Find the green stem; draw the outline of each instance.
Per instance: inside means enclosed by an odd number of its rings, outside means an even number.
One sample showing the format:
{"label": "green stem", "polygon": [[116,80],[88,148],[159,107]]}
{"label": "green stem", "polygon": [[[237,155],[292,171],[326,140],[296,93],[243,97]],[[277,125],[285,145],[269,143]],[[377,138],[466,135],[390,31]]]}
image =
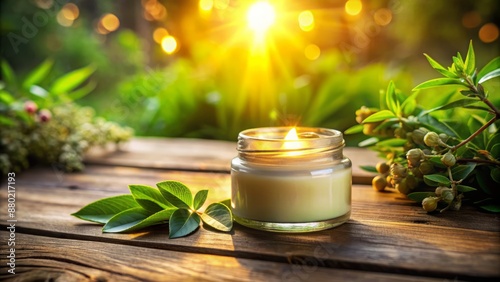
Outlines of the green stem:
{"label": "green stem", "polygon": [[495,165],[500,165],[500,162],[498,161],[493,160],[475,159],[461,158],[456,160],[458,161],[456,162],[465,163],[470,162],[479,163],[483,163]]}
{"label": "green stem", "polygon": [[495,116],[485,124],[479,128],[479,129],[466,139],[451,148],[452,151],[455,151],[460,147],[466,144],[472,140],[474,138],[481,133],[497,120],[498,118],[499,117]]}

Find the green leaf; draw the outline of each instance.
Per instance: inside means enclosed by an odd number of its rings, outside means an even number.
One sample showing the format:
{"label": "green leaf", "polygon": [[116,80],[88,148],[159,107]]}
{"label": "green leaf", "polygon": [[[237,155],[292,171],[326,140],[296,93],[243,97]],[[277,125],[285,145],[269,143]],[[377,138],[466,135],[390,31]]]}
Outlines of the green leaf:
{"label": "green leaf", "polygon": [[71,214],[71,215],[84,220],[100,223],[106,223],[115,215],[127,209],[139,207],[139,205],[134,199],[132,195],[121,195],[112,197],[104,198],[89,204],[82,208],[78,212]]}
{"label": "green leaf", "polygon": [[466,192],[475,191],[478,189],[469,186],[463,185],[457,185],[457,191],[465,193]]}
{"label": "green leaf", "polygon": [[76,90],[69,93],[67,93],[66,97],[73,101],[77,100],[85,96],[94,90],[96,86],[96,82],[92,81],[90,82],[81,88]]}
{"label": "green leaf", "polygon": [[375,166],[372,166],[365,165],[361,166],[358,166],[363,170],[369,172],[377,173],[378,172]]}
{"label": "green leaf", "polygon": [[394,113],[395,113],[398,111],[397,106],[397,101],[395,93],[395,86],[393,81],[390,81],[386,93],[386,104],[388,109]]}
{"label": "green leaf", "polygon": [[8,62],[6,60],[2,60],[0,64],[0,66],[2,73],[3,80],[9,85],[13,86],[14,88],[17,84],[17,79],[15,74]]}
{"label": "green leaf", "polygon": [[450,180],[446,177],[442,175],[436,174],[432,174],[430,175],[424,175],[424,180],[429,180],[433,182],[438,184],[442,184],[447,186],[451,184]]}
{"label": "green leaf", "polygon": [[454,73],[447,70],[436,61],[428,55],[424,53],[424,57],[425,56],[432,67],[443,75],[450,78],[455,78],[457,77]]}
{"label": "green leaf", "polygon": [[472,76],[475,70],[475,55],[473,47],[472,41],[471,39],[469,46],[465,61],[465,65],[464,67],[465,73],[471,76]]}
{"label": "green leaf", "polygon": [[44,99],[48,97],[49,95],[49,93],[43,88],[37,85],[32,85],[29,89],[29,94],[36,97],[32,97],[32,98],[39,97],[37,98],[42,98]]}
{"label": "green leaf", "polygon": [[418,92],[415,92],[407,98],[402,104],[401,107],[402,113],[404,116],[408,116],[412,114],[414,114],[413,113],[417,107],[416,94],[417,96]]}
{"label": "green leaf", "polygon": [[480,84],[485,82],[496,77],[500,76],[500,68],[486,74],[480,79],[479,79],[478,83],[480,83]]}
{"label": "green leaf", "polygon": [[205,202],[207,198],[208,192],[208,190],[201,190],[197,192],[194,198],[194,210],[197,210],[202,207]]}
{"label": "green leaf", "polygon": [[165,181],[156,184],[164,198],[173,205],[179,208],[184,208],[188,209],[192,208],[193,204],[193,200],[191,191],[183,184],[179,182],[175,181]]}
{"label": "green leaf", "polygon": [[422,89],[434,87],[446,85],[453,85],[457,84],[462,85],[466,85],[463,80],[464,79],[450,78],[436,78],[438,79],[434,79],[426,81],[416,86],[413,90],[417,90]]}
{"label": "green leaf", "polygon": [[495,203],[491,204],[480,205],[480,209],[481,208],[485,210],[490,212],[499,213],[500,211],[500,204],[493,204]]}
{"label": "green leaf", "polygon": [[198,214],[182,208],[175,211],[171,216],[169,222],[169,238],[176,238],[185,236],[193,232],[199,227],[200,223],[200,218]]}
{"label": "green leaf", "polygon": [[[491,153],[491,150],[494,145],[500,144],[500,131],[498,131],[493,134],[489,136],[486,149],[490,151]],[[499,156],[500,158],[500,155]]]}
{"label": "green leaf", "polygon": [[474,99],[460,99],[455,101],[454,101],[444,105],[436,107],[435,108],[424,111],[419,114],[421,116],[428,114],[435,111],[441,110],[445,110],[454,108],[458,107],[462,107],[473,104],[478,102],[480,100]]}
{"label": "green leaf", "polygon": [[169,208],[174,208],[162,195],[158,190],[152,187],[144,185],[128,185],[129,188],[136,202],[140,205],[145,209],[149,211],[156,212]]}
{"label": "green leaf", "polygon": [[393,139],[388,139],[378,142],[376,145],[380,147],[400,147],[404,145],[407,141],[406,139],[392,138]]}
{"label": "green leaf", "polygon": [[152,214],[151,212],[139,207],[130,209],[118,214],[109,220],[107,224],[103,228],[103,232],[110,233],[129,232],[141,229],[147,227],[160,224],[166,223],[174,212],[177,210],[176,208],[166,209]]}
{"label": "green leaf", "polygon": [[7,91],[1,90],[0,91],[0,102],[4,103],[4,104],[8,105],[12,104],[15,100],[13,96],[9,93]]}
{"label": "green leaf", "polygon": [[228,207],[220,203],[214,203],[209,205],[205,211],[201,216],[203,222],[218,230],[227,232],[232,230],[233,223],[231,211]]}
{"label": "green leaf", "polygon": [[346,135],[359,133],[363,131],[363,126],[362,124],[359,124],[355,125],[351,127],[344,131],[345,136]]}
{"label": "green leaf", "polygon": [[480,80],[489,73],[490,73],[499,69],[500,69],[500,57],[497,57],[493,59],[480,70],[477,76],[478,79]]}
{"label": "green leaf", "polygon": [[369,138],[365,140],[364,140],[359,143],[358,144],[359,147],[366,147],[374,145],[379,141],[379,139],[375,137],[370,137],[372,138]]}
{"label": "green leaf", "polygon": [[490,173],[491,177],[495,182],[500,183],[500,168],[498,167],[496,167],[492,169]]}
{"label": "green leaf", "polygon": [[370,123],[382,121],[387,119],[396,117],[396,115],[392,112],[388,110],[383,110],[378,112],[377,112],[367,117],[363,122],[363,124],[366,123]]}
{"label": "green leaf", "polygon": [[67,93],[73,90],[90,77],[91,74],[95,71],[95,67],[89,66],[81,68],[68,73],[57,79],[53,84],[50,90],[50,92],[54,95],[63,93]]}
{"label": "green leaf", "polygon": [[434,197],[437,195],[433,192],[415,192],[408,194],[407,197],[412,200],[416,202],[421,203],[423,200],[424,199],[428,197]]}
{"label": "green leaf", "polygon": [[496,159],[500,159],[500,143],[493,145],[490,150],[491,151],[489,151],[492,156]]}
{"label": "green leaf", "polygon": [[464,179],[473,171],[476,166],[476,163],[472,163],[464,165],[459,165],[452,168],[451,172],[452,172],[453,179],[456,180]]}
{"label": "green leaf", "polygon": [[51,69],[53,65],[53,60],[49,59],[48,59],[43,62],[27,75],[22,85],[24,89],[30,89],[31,86],[38,84],[47,76]]}

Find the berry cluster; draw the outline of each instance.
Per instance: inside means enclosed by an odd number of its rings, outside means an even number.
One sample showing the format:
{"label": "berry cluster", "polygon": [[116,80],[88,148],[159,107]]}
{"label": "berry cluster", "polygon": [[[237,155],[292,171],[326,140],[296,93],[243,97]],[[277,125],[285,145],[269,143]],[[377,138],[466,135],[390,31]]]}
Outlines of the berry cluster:
{"label": "berry cluster", "polygon": [[93,109],[86,107],[81,107],[71,103],[59,105],[50,109],[38,109],[38,105],[32,101],[27,101],[23,104],[14,103],[6,109],[2,109],[2,116],[5,116],[0,142],[0,169],[3,173],[25,169],[31,164],[38,163],[50,164],[66,171],[77,171],[83,169],[83,155],[88,148],[95,145],[104,145],[110,142],[118,143],[128,140],[132,135],[132,129],[124,128],[115,123],[96,117]]}

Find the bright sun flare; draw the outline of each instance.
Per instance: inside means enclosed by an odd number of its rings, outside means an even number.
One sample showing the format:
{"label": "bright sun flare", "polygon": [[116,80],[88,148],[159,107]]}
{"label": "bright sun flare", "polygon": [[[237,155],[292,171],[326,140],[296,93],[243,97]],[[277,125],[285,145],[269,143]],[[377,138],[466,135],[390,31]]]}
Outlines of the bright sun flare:
{"label": "bright sun flare", "polygon": [[247,18],[249,27],[257,33],[260,34],[264,34],[270,26],[274,23],[275,19],[275,11],[272,5],[267,2],[257,2],[250,7],[247,14]]}

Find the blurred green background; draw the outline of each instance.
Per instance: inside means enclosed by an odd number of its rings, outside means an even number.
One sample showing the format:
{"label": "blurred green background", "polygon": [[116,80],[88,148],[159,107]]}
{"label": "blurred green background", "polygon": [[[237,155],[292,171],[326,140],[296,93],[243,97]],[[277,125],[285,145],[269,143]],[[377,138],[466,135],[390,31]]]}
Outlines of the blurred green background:
{"label": "blurred green background", "polygon": [[[378,106],[379,90],[386,89],[388,82],[393,79],[401,91],[408,94],[415,85],[424,80],[439,76],[428,64],[422,53],[427,53],[444,65],[451,65],[450,57],[458,51],[465,55],[469,40],[473,40],[478,68],[497,55],[500,49],[499,30],[500,5],[498,1],[366,0],[352,0],[268,1],[276,14],[268,15],[266,9],[258,11],[256,20],[248,12],[256,1],[210,0],[159,1],[155,0],[90,1],[36,0],[27,1],[1,0],[1,55],[21,77],[48,58],[54,59],[53,79],[75,69],[90,65],[97,69],[88,81],[96,87],[90,94],[78,100],[78,104],[93,107],[100,116],[134,128],[136,135],[236,140],[239,131],[253,127],[285,125],[319,126],[344,130],[355,124],[355,110],[363,106]],[[429,91],[418,97],[421,103],[433,104],[435,93]],[[348,136],[348,145],[355,145],[359,139],[355,136]],[[269,21],[269,27],[261,26]]]}

